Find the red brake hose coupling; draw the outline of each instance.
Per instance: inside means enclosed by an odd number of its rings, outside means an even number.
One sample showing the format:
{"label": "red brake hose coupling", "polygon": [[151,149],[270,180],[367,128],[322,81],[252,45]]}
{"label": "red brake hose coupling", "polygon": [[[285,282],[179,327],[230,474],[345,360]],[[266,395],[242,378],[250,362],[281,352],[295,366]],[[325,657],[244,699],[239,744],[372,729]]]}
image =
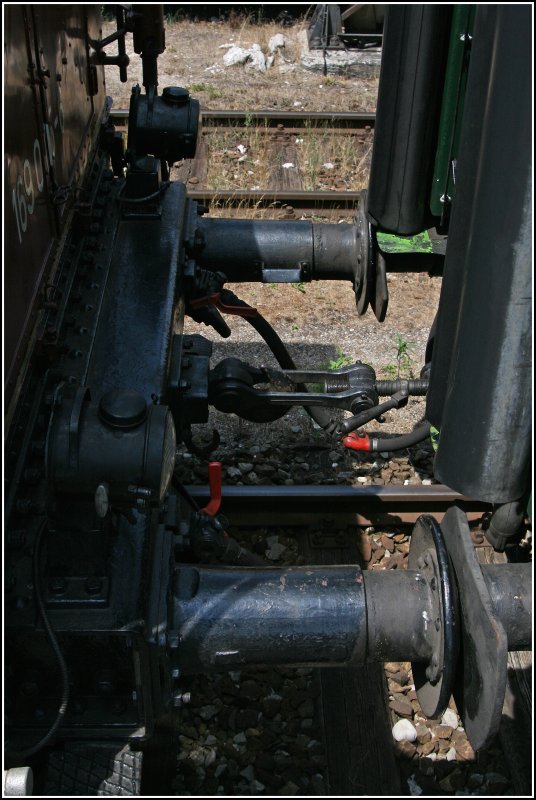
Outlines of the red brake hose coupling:
{"label": "red brake hose coupling", "polygon": [[365,432],[352,432],[343,438],[343,442],[344,446],[350,449],[368,452],[371,452],[371,441],[369,435]]}

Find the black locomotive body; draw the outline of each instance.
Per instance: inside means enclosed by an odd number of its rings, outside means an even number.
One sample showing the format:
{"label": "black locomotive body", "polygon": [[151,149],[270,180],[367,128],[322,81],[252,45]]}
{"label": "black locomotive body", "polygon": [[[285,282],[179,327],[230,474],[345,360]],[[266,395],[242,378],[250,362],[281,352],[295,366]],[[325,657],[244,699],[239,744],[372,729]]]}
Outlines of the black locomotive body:
{"label": "black locomotive body", "polygon": [[[489,540],[500,550],[517,540],[526,526],[530,488],[531,358],[531,14],[529,6],[476,6],[476,13],[443,6],[395,6],[388,8],[370,188],[353,226],[211,219],[169,175],[169,164],[194,154],[200,106],[179,86],[158,90],[157,60],[165,45],[162,6],[117,7],[117,34],[103,41],[98,6],[7,5],[5,13],[5,536],[6,764],[14,768],[77,757],[92,748],[112,748],[134,772],[156,731],[172,727],[182,701],[181,677],[187,674],[251,663],[340,664],[400,658],[413,661],[419,702],[431,718],[440,713],[456,689],[469,737],[477,749],[491,741],[500,720],[508,649],[531,648],[531,565],[507,563],[494,570],[480,569],[471,551],[466,515],[453,506],[441,526],[424,516],[414,531],[408,575],[367,576],[356,566],[268,569],[224,534],[215,506],[200,510],[173,477],[176,441],[190,442],[190,425],[207,422],[209,404],[259,422],[275,420],[293,404],[303,404],[322,427],[342,439],[413,394],[427,394],[427,418],[440,432],[435,469],[437,478],[455,490],[490,504]],[[370,308],[381,321],[387,310],[386,270],[405,268],[380,252],[378,233],[412,234],[433,226],[448,234],[447,254],[440,257],[444,285],[420,381],[380,382],[367,364],[339,371],[339,393],[327,391],[325,372],[298,372],[276,333],[261,319],[251,319],[281,363],[277,374],[232,358],[211,368],[209,341],[183,334],[184,312],[227,335],[218,305],[252,315],[225,285],[240,280],[291,282],[327,278],[353,281],[359,314]],[[130,33],[143,62],[143,88],[132,91],[127,148],[108,115],[103,64],[116,64],[126,77],[125,39]],[[407,600],[402,620],[393,621],[392,598],[402,592]],[[334,406],[352,412],[342,423],[330,415]],[[432,634],[421,620],[429,613],[438,623]],[[199,566],[210,554],[225,567]],[[105,48],[118,40],[118,56],[105,55]],[[278,392],[256,388],[274,379]],[[414,441],[428,435],[429,425],[417,430]]]}

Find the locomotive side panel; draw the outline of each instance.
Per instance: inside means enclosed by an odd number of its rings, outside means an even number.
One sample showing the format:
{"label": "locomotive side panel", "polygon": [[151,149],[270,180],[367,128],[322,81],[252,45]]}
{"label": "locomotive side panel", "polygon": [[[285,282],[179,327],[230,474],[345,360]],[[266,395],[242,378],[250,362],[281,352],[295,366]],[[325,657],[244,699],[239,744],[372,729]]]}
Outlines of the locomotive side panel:
{"label": "locomotive side panel", "polygon": [[36,297],[56,233],[56,228],[51,198],[37,85],[33,77],[33,58],[29,38],[27,13],[22,6],[8,6],[5,18],[5,152],[4,193],[5,215],[5,353],[5,381],[7,394],[11,396],[22,360],[27,331],[31,328],[36,316]]}
{"label": "locomotive side panel", "polygon": [[96,7],[47,6],[46,17],[40,7],[8,6],[5,15],[5,146],[4,201],[6,210],[5,281],[6,299],[5,390],[8,404],[23,370],[23,358],[36,323],[39,307],[38,300],[54,302],[43,290],[43,284],[50,279],[51,263],[55,243],[66,223],[66,212],[85,171],[105,104],[103,68],[91,64],[91,41],[99,37],[99,16]]}

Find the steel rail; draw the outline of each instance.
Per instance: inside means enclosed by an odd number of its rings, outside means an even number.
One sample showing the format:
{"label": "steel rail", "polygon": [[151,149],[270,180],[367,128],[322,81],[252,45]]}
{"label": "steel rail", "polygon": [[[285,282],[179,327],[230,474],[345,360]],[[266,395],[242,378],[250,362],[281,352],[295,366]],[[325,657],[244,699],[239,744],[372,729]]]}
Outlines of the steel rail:
{"label": "steel rail", "polygon": [[223,203],[227,206],[249,205],[266,208],[276,204],[291,205],[293,209],[311,209],[336,208],[342,211],[352,211],[356,209],[362,192],[348,191],[309,191],[297,190],[293,191],[263,190],[217,190],[199,189],[195,190],[188,188],[188,196],[202,204],[208,205],[216,203]]}
{"label": "steel rail", "polygon": [[[308,128],[312,123],[316,123],[319,127],[328,127],[334,129],[352,129],[356,130],[374,128],[376,114],[372,112],[302,112],[267,110],[259,110],[248,112],[232,110],[207,110],[201,110],[201,123],[204,128],[233,126],[244,127],[259,126],[277,129],[281,127]],[[109,112],[109,120],[116,124],[127,123],[129,113],[128,109],[116,109]]]}
{"label": "steel rail", "polygon": [[[225,486],[222,491],[222,512],[263,516],[268,523],[273,516],[300,514],[319,514],[323,516],[351,514],[370,520],[383,518],[387,515],[400,522],[410,522],[422,513],[429,513],[441,516],[453,503],[458,503],[472,519],[478,519],[491,510],[490,504],[466,497],[441,484],[427,486],[331,486],[319,485],[269,486]],[[201,507],[210,499],[208,486],[192,485],[185,489]]]}

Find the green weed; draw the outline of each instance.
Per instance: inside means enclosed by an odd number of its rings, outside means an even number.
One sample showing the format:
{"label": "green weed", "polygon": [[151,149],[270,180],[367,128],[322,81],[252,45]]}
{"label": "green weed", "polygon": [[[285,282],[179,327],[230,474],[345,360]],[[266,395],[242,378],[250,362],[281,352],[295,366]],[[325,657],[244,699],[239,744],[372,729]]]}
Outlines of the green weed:
{"label": "green weed", "polygon": [[202,83],[194,83],[187,87],[191,92],[197,93],[202,92],[206,92],[210,100],[218,98],[222,96],[222,91],[216,87],[206,83],[200,82]]}
{"label": "green weed", "polygon": [[329,361],[327,367],[330,370],[334,370],[342,368],[348,366],[354,362],[353,358],[339,350],[337,358]]}
{"label": "green weed", "polygon": [[392,363],[380,367],[383,378],[390,380],[395,380],[397,377],[397,365]]}
{"label": "green weed", "polygon": [[404,337],[397,333],[394,338],[394,352],[397,363],[389,363],[381,368],[384,377],[391,380],[400,379],[414,378],[413,370],[415,362],[412,356],[412,352],[416,343],[406,340]]}
{"label": "green weed", "polygon": [[297,282],[299,283],[291,283],[291,286],[296,289],[302,293],[306,293],[305,283],[301,282]]}

